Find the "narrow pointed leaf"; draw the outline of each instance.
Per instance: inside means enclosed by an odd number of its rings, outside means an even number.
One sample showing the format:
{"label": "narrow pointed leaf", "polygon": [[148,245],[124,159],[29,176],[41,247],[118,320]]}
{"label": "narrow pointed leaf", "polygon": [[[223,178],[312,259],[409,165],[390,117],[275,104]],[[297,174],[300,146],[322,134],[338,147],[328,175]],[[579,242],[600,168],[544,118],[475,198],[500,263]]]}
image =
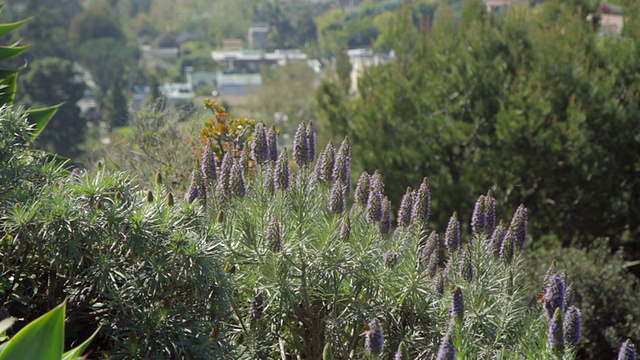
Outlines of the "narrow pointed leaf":
{"label": "narrow pointed leaf", "polygon": [[98,333],[100,329],[99,327],[92,335],[81,344],[74,348],[68,351],[62,355],[62,360],[74,360],[81,356],[93,339]]}
{"label": "narrow pointed leaf", "polygon": [[27,49],[30,45],[26,45],[22,46],[0,46],[0,61],[4,61],[12,58],[17,56]]}
{"label": "narrow pointed leaf", "polygon": [[11,23],[0,24],[0,36],[4,35],[10,32],[19,27],[25,23],[31,20],[31,18],[28,18],[23,20]]}
{"label": "narrow pointed leaf", "polygon": [[57,105],[44,108],[34,109],[30,109],[26,112],[29,123],[35,126],[35,131],[33,135],[34,140],[42,131],[46,126],[52,117],[54,116],[58,109],[62,104]]}
{"label": "narrow pointed leaf", "polygon": [[0,77],[0,105],[12,105],[15,95],[16,86],[17,80],[17,73],[4,77]]}
{"label": "narrow pointed leaf", "polygon": [[0,354],[0,360],[27,359],[60,359],[63,353],[64,339],[64,322],[66,305],[66,301],[52,310],[30,323],[16,334],[6,345]]}

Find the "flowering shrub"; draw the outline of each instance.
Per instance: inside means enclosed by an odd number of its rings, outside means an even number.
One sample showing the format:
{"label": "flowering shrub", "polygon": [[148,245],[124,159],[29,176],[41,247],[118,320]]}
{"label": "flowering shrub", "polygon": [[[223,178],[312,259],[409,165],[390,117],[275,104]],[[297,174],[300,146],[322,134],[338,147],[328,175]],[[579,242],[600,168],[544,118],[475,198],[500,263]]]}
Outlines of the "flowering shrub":
{"label": "flowering shrub", "polygon": [[[460,234],[460,220],[454,212],[446,229],[434,229],[429,222],[431,189],[426,179],[414,190],[409,188],[401,203],[393,225],[390,202],[385,195],[383,173],[361,173],[351,199],[350,142],[346,137],[337,150],[330,141],[314,165],[315,144],[312,125],[300,124],[294,139],[292,160],[298,165],[290,168],[287,148],[275,156],[266,153],[264,142],[266,125],[257,123],[246,153],[227,152],[215,167],[228,168],[231,163],[235,171],[221,170],[217,185],[206,187],[206,192],[187,200],[202,204],[216,226],[225,255],[225,267],[232,276],[235,293],[232,316],[227,319],[228,339],[239,358],[305,358],[309,359],[398,358],[424,359],[483,358],[573,358],[580,340],[581,312],[572,303],[565,274],[552,270],[540,281],[545,289],[538,294],[525,286],[521,255],[526,240],[527,209],[520,205],[509,222],[496,220],[496,204],[491,192],[479,197],[471,220],[472,234]],[[224,184],[243,183],[243,191],[236,191]],[[245,167],[244,156],[249,156],[255,166]],[[532,301],[539,294],[542,301]]]}

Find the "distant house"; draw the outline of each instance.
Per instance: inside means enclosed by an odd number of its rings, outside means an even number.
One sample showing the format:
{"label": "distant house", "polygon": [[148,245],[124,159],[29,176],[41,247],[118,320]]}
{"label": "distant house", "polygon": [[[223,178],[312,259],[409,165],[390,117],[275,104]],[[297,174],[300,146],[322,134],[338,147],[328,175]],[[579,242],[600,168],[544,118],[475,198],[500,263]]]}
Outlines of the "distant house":
{"label": "distant house", "polygon": [[347,55],[349,58],[349,62],[351,66],[350,79],[350,87],[349,92],[353,94],[358,93],[358,80],[362,75],[367,67],[379,65],[391,59],[395,58],[395,54],[392,50],[388,53],[374,53],[370,48],[361,48],[359,49],[351,49],[347,50]]}
{"label": "distant house", "polygon": [[267,37],[270,30],[269,24],[263,23],[259,24],[255,24],[248,28],[248,45],[250,49],[266,49],[267,43]]}
{"label": "distant house", "polygon": [[600,34],[621,34],[624,27],[623,7],[622,7],[606,3],[601,3],[599,9],[600,17],[599,24],[599,28]]}
{"label": "distant house", "polygon": [[511,5],[511,0],[486,0],[485,3],[486,8],[488,13],[499,13],[507,10]]}

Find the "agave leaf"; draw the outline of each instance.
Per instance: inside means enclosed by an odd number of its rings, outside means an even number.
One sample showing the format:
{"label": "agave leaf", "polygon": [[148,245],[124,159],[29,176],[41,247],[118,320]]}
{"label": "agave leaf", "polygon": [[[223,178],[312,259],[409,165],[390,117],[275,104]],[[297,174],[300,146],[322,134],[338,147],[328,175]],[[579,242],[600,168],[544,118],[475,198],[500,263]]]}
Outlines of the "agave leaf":
{"label": "agave leaf", "polygon": [[29,46],[30,45],[26,45],[22,46],[0,46],[0,61],[4,61],[12,58],[19,55],[20,54],[26,50]]}
{"label": "agave leaf", "polygon": [[0,24],[0,36],[4,35],[10,32],[19,27],[25,23],[31,20],[31,18],[28,18],[23,20],[11,23]]}
{"label": "agave leaf", "polygon": [[62,104],[52,106],[43,108],[35,109],[30,109],[26,111],[27,118],[30,124],[35,125],[35,131],[32,136],[32,140],[36,138],[43,130]]}
{"label": "agave leaf", "polygon": [[6,344],[0,355],[0,360],[27,359],[60,359],[63,353],[64,339],[64,322],[66,306],[66,300],[50,311],[30,323],[21,330],[10,340]]}
{"label": "agave leaf", "polygon": [[77,359],[81,355],[91,342],[96,335],[97,335],[100,329],[99,327],[92,335],[81,344],[74,348],[68,351],[62,355],[62,360],[73,360]]}

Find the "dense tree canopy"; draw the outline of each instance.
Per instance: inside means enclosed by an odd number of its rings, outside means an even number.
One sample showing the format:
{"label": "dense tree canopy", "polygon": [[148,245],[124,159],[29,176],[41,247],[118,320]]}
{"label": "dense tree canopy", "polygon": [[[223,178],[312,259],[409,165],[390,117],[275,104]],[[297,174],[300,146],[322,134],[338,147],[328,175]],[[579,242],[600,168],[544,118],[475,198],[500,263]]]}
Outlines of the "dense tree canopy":
{"label": "dense tree canopy", "polygon": [[[359,96],[355,99],[345,99],[339,87],[324,85],[318,95],[320,106],[331,123],[346,127],[354,140],[354,161],[367,171],[378,169],[385,175],[389,193],[396,203],[408,185],[416,184],[425,173],[440,196],[434,199],[441,209],[460,212],[466,223],[470,214],[464,212],[471,197],[491,189],[501,201],[514,207],[523,202],[532,210],[534,237],[554,233],[565,245],[577,240],[584,244],[598,237],[611,237],[618,246],[640,234],[640,209],[637,203],[640,193],[640,136],[638,128],[640,85],[639,37],[634,28],[638,23],[637,10],[629,6],[626,30],[620,35],[603,35],[572,7],[559,1],[549,1],[535,7],[514,6],[504,15],[487,14],[481,1],[467,1],[457,22],[451,8],[440,5],[429,31],[411,27],[395,33],[397,59],[383,66],[369,69],[359,81]],[[448,217],[443,216],[438,222],[445,225]]]}

